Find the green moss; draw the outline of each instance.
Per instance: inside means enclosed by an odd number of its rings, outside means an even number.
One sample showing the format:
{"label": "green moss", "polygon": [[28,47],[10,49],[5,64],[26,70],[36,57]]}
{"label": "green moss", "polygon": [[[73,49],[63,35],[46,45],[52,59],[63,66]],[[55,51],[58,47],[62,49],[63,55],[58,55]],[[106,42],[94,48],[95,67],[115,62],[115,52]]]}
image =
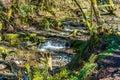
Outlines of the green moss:
{"label": "green moss", "polygon": [[16,46],[20,44],[21,43],[22,43],[21,39],[17,38],[16,39],[12,39],[10,42],[11,46]]}
{"label": "green moss", "polygon": [[2,30],[3,26],[2,22],[0,22],[0,32]]}
{"label": "green moss", "polygon": [[38,35],[36,33],[32,33],[28,35],[31,37],[36,37]]}
{"label": "green moss", "polygon": [[43,36],[37,36],[38,40],[41,41],[45,41],[47,39]]}
{"label": "green moss", "polygon": [[0,42],[2,40],[2,36],[0,36]]}
{"label": "green moss", "polygon": [[5,59],[10,52],[8,49],[2,46],[0,46],[0,53],[2,53],[1,56],[2,54],[2,59],[4,59],[5,61]]}
{"label": "green moss", "polygon": [[6,34],[5,37],[6,40],[18,38],[19,36],[19,34]]}

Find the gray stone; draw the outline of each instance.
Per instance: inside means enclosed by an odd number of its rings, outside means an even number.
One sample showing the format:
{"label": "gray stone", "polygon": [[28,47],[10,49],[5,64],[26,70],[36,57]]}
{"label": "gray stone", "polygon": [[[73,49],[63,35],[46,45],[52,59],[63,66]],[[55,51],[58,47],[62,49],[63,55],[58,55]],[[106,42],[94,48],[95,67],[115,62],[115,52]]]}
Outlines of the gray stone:
{"label": "gray stone", "polygon": [[0,64],[0,70],[2,70],[6,68],[7,66],[4,64]]}

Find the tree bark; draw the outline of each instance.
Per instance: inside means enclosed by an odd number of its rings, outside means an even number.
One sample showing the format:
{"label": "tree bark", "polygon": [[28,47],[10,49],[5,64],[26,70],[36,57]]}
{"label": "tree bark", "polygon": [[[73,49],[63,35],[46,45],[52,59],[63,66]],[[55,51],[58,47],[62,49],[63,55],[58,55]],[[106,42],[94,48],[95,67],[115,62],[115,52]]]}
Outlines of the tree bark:
{"label": "tree bark", "polygon": [[[99,29],[98,31],[97,29],[98,33],[93,33],[93,36],[92,34],[86,45],[82,51],[81,53],[77,53],[68,65],[69,70],[70,69],[74,69],[79,68],[81,69],[85,64],[85,62],[87,62],[90,57],[96,50],[97,49],[99,49],[101,45],[98,44],[103,44],[104,46],[103,37],[103,33],[100,32],[102,28],[101,26],[103,23],[101,21],[100,15],[99,11],[97,7],[97,3],[96,0],[90,0],[92,5],[91,7],[92,7],[94,14],[95,17],[97,22],[97,27],[98,25]],[[76,0],[74,0],[80,9],[82,12],[82,9],[79,4],[78,4]],[[84,19],[85,18],[87,24],[87,19],[85,15],[84,14],[83,12]],[[87,26],[91,27],[88,25],[87,25]]]}

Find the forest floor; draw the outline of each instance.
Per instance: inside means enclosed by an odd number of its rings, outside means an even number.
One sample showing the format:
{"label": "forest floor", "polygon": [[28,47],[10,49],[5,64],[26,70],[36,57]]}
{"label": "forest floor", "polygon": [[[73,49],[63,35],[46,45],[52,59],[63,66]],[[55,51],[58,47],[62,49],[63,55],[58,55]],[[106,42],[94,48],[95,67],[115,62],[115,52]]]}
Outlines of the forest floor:
{"label": "forest floor", "polygon": [[[115,50],[117,51],[114,51],[112,56],[105,57],[104,59],[100,60],[96,63],[98,63],[99,70],[97,74],[97,78],[95,79],[95,78],[91,80],[119,80],[120,80],[120,50]],[[119,33],[120,31],[120,18],[119,18],[115,20],[114,19],[110,21],[108,21],[108,25],[110,23],[112,25],[117,25],[118,29],[117,29]],[[119,14],[120,13],[120,9],[116,12]],[[116,42],[120,45],[120,41]],[[113,26],[112,26],[113,28],[115,27]]]}
{"label": "forest floor", "polygon": [[98,73],[98,78],[101,80],[120,80],[120,50],[117,51],[115,51],[112,56],[107,57],[102,60],[98,62],[98,66],[101,66],[102,64],[102,69],[101,67]]}
{"label": "forest floor", "polygon": [[[18,53],[20,54],[14,55],[10,55],[10,57],[8,57],[8,61],[10,60],[15,63],[10,65],[9,62],[3,61],[0,57],[0,74],[2,74],[6,76],[7,74],[8,78],[10,76],[16,76],[12,73],[12,69],[9,68],[11,67],[9,66],[14,65],[13,67],[15,71],[16,72],[21,69],[23,69],[24,62],[25,63],[29,63],[33,66],[35,66],[35,65],[40,63],[35,61],[38,61],[35,59],[39,57],[39,55],[33,55],[34,52],[30,52],[34,50],[35,46],[32,47],[29,47],[31,48],[25,50],[23,49],[18,50],[17,54]],[[94,74],[93,77],[95,77],[91,79],[94,80],[120,80],[120,50],[116,50],[118,51],[114,51],[113,55],[108,57],[105,57],[104,59],[97,61],[98,65],[98,71],[96,76],[96,78]],[[87,32],[85,31],[87,31],[85,27],[83,27],[79,29],[78,30],[77,36],[69,36],[73,31],[70,30],[74,30],[78,27],[64,27],[64,30],[62,31],[57,30],[53,29],[43,31],[41,30],[42,31],[36,30],[35,29],[31,31],[28,32],[36,33],[41,36],[48,37],[46,38],[52,39],[53,42],[50,43],[53,43],[49,45],[51,45],[53,44],[56,46],[53,48],[57,47],[62,46],[58,45],[62,43],[64,42],[71,41],[67,43],[70,43],[75,40],[84,40],[84,41],[89,39],[89,36],[82,35],[84,34],[82,33],[87,34]],[[105,20],[104,26],[107,26],[109,28],[114,28],[115,31],[117,29],[120,33],[120,19],[113,16],[108,15],[108,16],[106,15],[104,16],[103,16]],[[61,61],[62,61],[64,55],[65,57],[67,53],[67,57],[73,54],[75,52],[71,49],[65,47],[67,46],[62,45],[64,48],[64,49],[58,52],[59,51],[53,51],[50,53],[56,54],[60,52],[64,53],[66,54],[59,57]],[[11,46],[7,44],[7,46],[2,42],[0,44],[7,47],[12,49],[12,50],[16,50],[16,48],[15,47],[11,47]],[[66,56],[65,59],[63,61],[65,64],[69,62],[70,61],[66,62],[64,61],[66,60]],[[2,78],[2,75],[0,75],[0,78]],[[53,39],[54,38],[58,38],[57,39]],[[59,43],[57,46],[56,44],[58,43]],[[49,54],[49,51],[45,51],[48,52]],[[61,40],[59,41],[58,39],[59,39]],[[120,44],[120,42],[117,43]],[[62,42],[61,39],[63,40]],[[83,28],[85,29],[82,29]],[[70,44],[69,45],[70,47]],[[13,58],[10,58],[11,57]]]}

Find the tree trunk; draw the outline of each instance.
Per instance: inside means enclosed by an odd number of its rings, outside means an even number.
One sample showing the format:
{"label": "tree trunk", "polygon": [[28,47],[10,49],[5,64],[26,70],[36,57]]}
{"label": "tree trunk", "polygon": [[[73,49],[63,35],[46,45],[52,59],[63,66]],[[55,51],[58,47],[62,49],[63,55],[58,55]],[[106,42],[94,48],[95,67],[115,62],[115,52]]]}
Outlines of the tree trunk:
{"label": "tree trunk", "polygon": [[[90,0],[92,5],[91,6],[93,10],[95,18],[96,18],[97,26],[99,26],[99,28],[98,33],[94,33],[93,31],[93,36],[92,34],[90,38],[87,43],[87,44],[84,48],[81,53],[77,53],[68,65],[68,68],[71,69],[80,68],[81,69],[85,64],[85,62],[87,62],[91,55],[92,54],[98,49],[99,49],[102,43],[104,46],[103,38],[103,33],[100,32],[102,28],[101,26],[102,24],[99,11],[97,7],[97,3],[96,0]],[[76,0],[74,0],[80,9],[82,12],[82,9],[80,5],[78,4]],[[83,15],[86,21],[86,24],[88,22],[86,17],[84,13],[83,14]],[[87,26],[91,27],[88,25],[87,25]]]}

